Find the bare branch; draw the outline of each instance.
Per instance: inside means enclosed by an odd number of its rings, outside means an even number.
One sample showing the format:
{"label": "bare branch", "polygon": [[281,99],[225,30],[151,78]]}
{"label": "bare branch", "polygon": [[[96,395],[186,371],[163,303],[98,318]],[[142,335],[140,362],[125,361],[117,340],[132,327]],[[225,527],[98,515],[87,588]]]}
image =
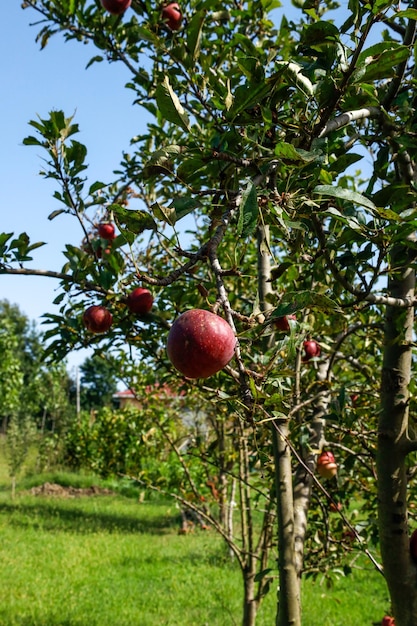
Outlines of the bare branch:
{"label": "bare branch", "polygon": [[362,120],[362,119],[380,117],[381,115],[381,109],[378,107],[371,107],[345,112],[328,122],[320,133],[318,137],[325,137],[330,133],[348,125],[355,121]]}
{"label": "bare branch", "polygon": [[80,286],[88,290],[97,292],[103,294],[107,294],[110,293],[95,283],[80,280],[69,274],[48,270],[42,270],[38,269],[21,267],[22,268],[12,268],[0,265],[0,274],[14,275],[47,277],[57,279],[69,283]]}

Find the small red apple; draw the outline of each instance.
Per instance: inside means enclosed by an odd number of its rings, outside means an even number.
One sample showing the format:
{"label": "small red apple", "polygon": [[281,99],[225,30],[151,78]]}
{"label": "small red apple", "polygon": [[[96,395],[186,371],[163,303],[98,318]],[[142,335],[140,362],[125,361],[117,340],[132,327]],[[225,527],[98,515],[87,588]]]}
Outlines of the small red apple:
{"label": "small red apple", "polygon": [[154,300],[152,294],[148,289],[139,287],[130,292],[127,298],[127,306],[131,312],[140,315],[149,313],[151,309]]}
{"label": "small red apple", "polygon": [[100,259],[105,255],[107,256],[111,254],[112,250],[110,246],[105,247],[103,251],[102,246],[98,246],[96,250],[96,257]]}
{"label": "small red apple", "polygon": [[305,353],[304,361],[308,361],[312,358],[319,356],[321,351],[320,345],[314,340],[307,340],[303,342],[304,353]]}
{"label": "small red apple", "polygon": [[350,397],[352,405],[355,406],[357,403],[359,399],[359,394],[355,393],[356,394],[350,394]]}
{"label": "small red apple", "polygon": [[98,233],[101,238],[107,240],[112,240],[116,237],[115,232],[115,228],[113,224],[108,222],[103,222],[98,225]]}
{"label": "small red apple", "polygon": [[349,529],[347,529],[343,532],[342,539],[348,544],[352,544],[356,539],[356,535],[354,531]]}
{"label": "small red apple", "polygon": [[169,332],[167,342],[167,354],[175,368],[188,378],[207,378],[224,368],[233,356],[236,343],[236,338],[231,327],[223,318],[206,310],[192,309],[180,315],[174,322]]}
{"label": "small red apple", "polygon": [[93,305],[86,309],[83,315],[83,322],[86,328],[91,332],[97,334],[103,333],[108,331],[112,324],[113,319],[112,315],[108,309],[103,306],[99,305]]}
{"label": "small red apple", "polygon": [[417,561],[417,529],[415,529],[411,535],[410,540],[410,554],[412,558],[416,563]]}
{"label": "small red apple", "polygon": [[275,318],[274,321],[275,328],[279,331],[288,332],[290,329],[290,321],[295,321],[297,317],[293,314],[289,315]]}
{"label": "small red apple", "polygon": [[174,31],[179,30],[182,22],[182,14],[178,3],[174,2],[167,5],[162,8],[162,18],[164,22],[170,30]]}
{"label": "small red apple", "polygon": [[131,4],[131,0],[101,0],[102,6],[110,13],[114,15],[120,15],[124,13]]}
{"label": "small red apple", "polygon": [[320,476],[327,479],[331,478],[337,474],[337,465],[333,453],[329,451],[323,451],[319,456],[317,460],[317,470]]}
{"label": "small red apple", "polygon": [[381,626],[395,626],[395,619],[392,617],[388,616],[384,616],[381,623]]}

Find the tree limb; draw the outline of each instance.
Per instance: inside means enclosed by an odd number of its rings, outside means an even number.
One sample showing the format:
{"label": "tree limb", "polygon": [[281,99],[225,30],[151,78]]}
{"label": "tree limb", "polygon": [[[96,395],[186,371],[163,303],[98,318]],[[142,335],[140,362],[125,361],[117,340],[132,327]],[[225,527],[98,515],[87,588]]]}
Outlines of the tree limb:
{"label": "tree limb", "polygon": [[370,118],[380,117],[382,113],[381,108],[373,106],[371,107],[345,112],[339,115],[333,119],[328,121],[323,129],[318,136],[319,138],[327,136],[330,133],[348,125],[355,121]]}

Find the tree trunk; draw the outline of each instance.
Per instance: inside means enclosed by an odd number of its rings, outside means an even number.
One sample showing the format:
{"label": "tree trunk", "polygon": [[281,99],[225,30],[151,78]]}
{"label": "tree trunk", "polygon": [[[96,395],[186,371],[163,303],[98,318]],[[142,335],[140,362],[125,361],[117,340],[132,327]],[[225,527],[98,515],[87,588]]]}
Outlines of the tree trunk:
{"label": "tree trunk", "polygon": [[244,571],[244,605],[242,626],[255,626],[257,613],[258,609],[258,602],[255,596],[255,584],[254,580],[255,576],[255,571]]}
{"label": "tree trunk", "polygon": [[[300,578],[302,574],[304,555],[304,547],[313,482],[311,474],[306,470],[304,466],[300,463],[297,467],[294,478],[294,521],[295,553],[297,572]],[[325,427],[326,422],[325,417],[327,413],[331,397],[329,387],[325,387],[314,405],[314,411],[310,426],[310,436],[308,449],[302,452],[303,460],[306,466],[311,472],[315,472],[316,466],[317,454],[310,450],[320,450],[323,444]],[[317,374],[317,379],[320,385],[326,380],[328,365],[328,361],[324,360],[319,363]]]}
{"label": "tree trunk", "polygon": [[[407,309],[389,306],[386,311],[384,341],[383,367],[381,385],[381,407],[378,431],[378,449],[377,454],[379,525],[381,552],[385,575],[389,590],[397,626],[415,626],[417,622],[417,568],[410,558],[409,549],[409,535],[407,519],[407,486],[406,463],[408,436],[409,400],[409,386],[411,370],[414,309],[411,307]],[[389,296],[400,298],[413,298],[415,289],[415,274],[412,266],[416,252],[409,247],[402,245],[394,249],[391,259],[391,267],[396,269],[391,273],[388,283]]]}
{"label": "tree trunk", "polygon": [[[292,481],[291,454],[285,439],[289,434],[288,424],[284,421],[273,422],[271,431],[272,435],[275,470],[275,477],[278,527],[278,566],[279,580],[278,603],[276,619],[276,626],[301,626],[301,616],[300,581],[297,575],[295,552],[294,527],[294,507]],[[274,307],[267,300],[268,294],[272,294],[270,258],[270,234],[268,226],[258,227],[257,239],[258,249],[258,292],[261,311],[266,312]]]}
{"label": "tree trunk", "polygon": [[294,512],[292,482],[291,455],[286,439],[289,435],[288,424],[284,421],[277,421],[272,424],[272,432],[275,466],[275,474],[278,527],[278,563],[279,575],[278,608],[276,619],[276,626],[301,626],[300,580],[297,573],[295,554],[294,527]]}

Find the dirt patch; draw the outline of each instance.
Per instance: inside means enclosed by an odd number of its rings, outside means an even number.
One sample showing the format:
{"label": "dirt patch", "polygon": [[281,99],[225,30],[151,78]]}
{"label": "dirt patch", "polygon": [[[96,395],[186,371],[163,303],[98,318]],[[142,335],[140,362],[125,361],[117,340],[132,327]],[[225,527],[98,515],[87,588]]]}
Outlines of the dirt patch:
{"label": "dirt patch", "polygon": [[109,495],[114,495],[114,492],[110,489],[93,486],[85,488],[67,487],[54,483],[47,482],[39,486],[31,488],[28,492],[30,495],[41,496],[70,498],[86,496]]}

